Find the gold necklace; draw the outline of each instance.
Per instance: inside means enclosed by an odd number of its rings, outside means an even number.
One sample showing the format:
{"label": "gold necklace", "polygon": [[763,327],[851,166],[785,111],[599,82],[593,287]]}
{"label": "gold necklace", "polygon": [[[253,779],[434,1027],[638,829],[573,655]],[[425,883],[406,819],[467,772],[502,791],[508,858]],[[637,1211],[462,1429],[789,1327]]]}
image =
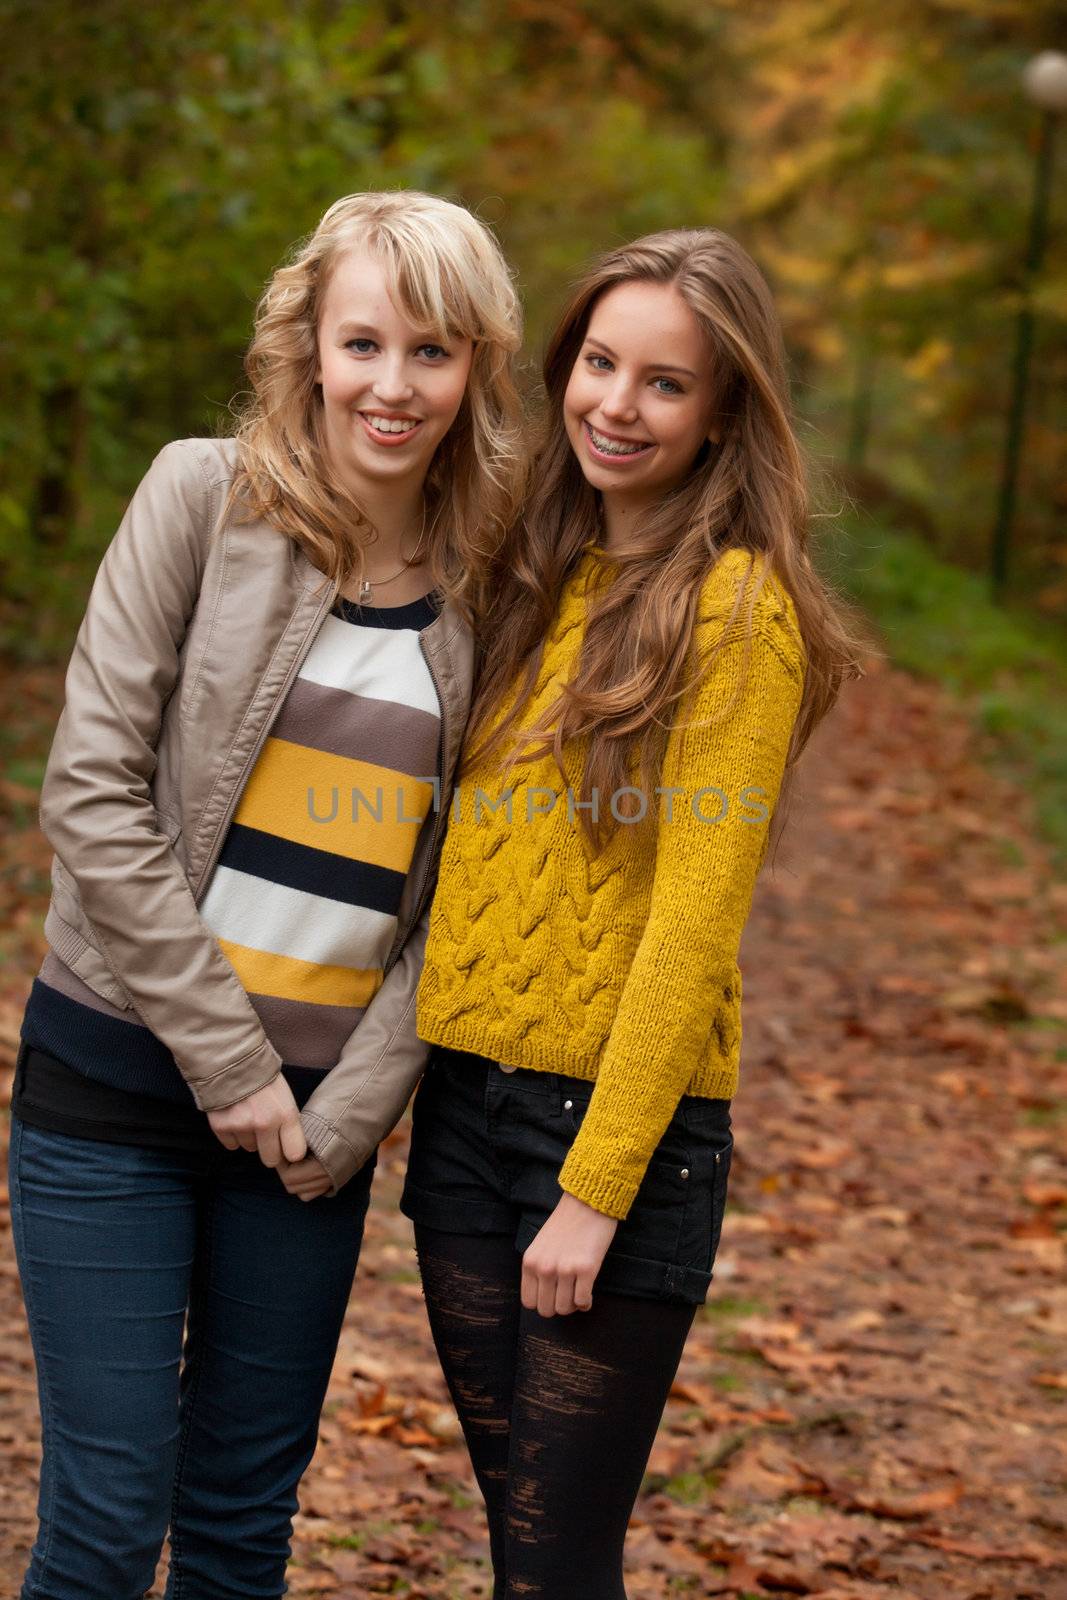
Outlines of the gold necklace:
{"label": "gold necklace", "polygon": [[[411,558],[395,573],[384,579],[373,580],[374,584],[380,587],[392,581],[415,564],[415,559],[421,548],[425,537],[426,509],[424,504],[423,509],[422,524],[419,541]],[[358,604],[370,603],[372,598],[372,581],[366,578],[362,578],[360,586]]]}

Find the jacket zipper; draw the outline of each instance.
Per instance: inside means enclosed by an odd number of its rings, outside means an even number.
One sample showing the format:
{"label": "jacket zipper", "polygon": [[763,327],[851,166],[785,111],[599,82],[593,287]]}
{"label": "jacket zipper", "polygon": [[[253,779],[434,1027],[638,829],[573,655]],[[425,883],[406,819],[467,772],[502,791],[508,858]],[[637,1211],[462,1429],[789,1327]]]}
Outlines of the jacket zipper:
{"label": "jacket zipper", "polygon": [[259,755],[291,684],[309,650],[326,609],[326,602],[323,602],[318,613],[298,651],[253,747],[235,784],[223,818],[220,823],[209,854],[193,892],[194,904],[199,904],[210,873],[221,853],[228,828],[240,799],[247,776]]}
{"label": "jacket zipper", "polygon": [[[417,923],[421,912],[423,892],[434,859],[441,822],[441,816],[446,804],[444,793],[445,772],[441,771],[440,806],[431,833],[430,846],[420,873],[419,883],[413,900],[413,912],[408,927],[402,931],[399,922],[393,943],[383,967],[383,976],[389,971],[410,931]],[[426,650],[420,632],[419,645],[437,694],[441,709],[442,729],[442,754],[444,749],[444,735],[447,704],[441,685],[432,661]]]}

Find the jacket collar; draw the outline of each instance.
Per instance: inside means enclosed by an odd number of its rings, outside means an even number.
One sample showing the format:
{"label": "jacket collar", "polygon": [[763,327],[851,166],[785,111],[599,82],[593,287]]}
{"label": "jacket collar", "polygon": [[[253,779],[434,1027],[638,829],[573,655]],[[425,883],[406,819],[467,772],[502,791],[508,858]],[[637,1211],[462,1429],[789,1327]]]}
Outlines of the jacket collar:
{"label": "jacket collar", "polygon": [[[467,625],[460,611],[451,598],[446,596],[439,614],[421,633],[433,645],[447,646],[459,631],[467,629]],[[289,540],[295,571],[304,588],[313,592],[321,590],[320,600],[325,604],[328,592],[328,583],[322,571],[313,565],[304,552],[293,540]]]}

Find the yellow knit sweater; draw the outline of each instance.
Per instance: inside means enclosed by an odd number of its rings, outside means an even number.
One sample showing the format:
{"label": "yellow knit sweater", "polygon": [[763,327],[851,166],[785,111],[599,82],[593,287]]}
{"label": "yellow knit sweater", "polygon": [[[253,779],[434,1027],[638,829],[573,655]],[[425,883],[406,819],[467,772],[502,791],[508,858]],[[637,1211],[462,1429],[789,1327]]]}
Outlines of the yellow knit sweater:
{"label": "yellow knit sweater", "polygon": [[[497,756],[459,785],[443,851],[417,1004],[417,1026],[422,1039],[515,1065],[596,1080],[596,1090],[558,1178],[562,1188],[613,1218],[626,1217],[653,1152],[684,1094],[733,1097],[739,1078],[741,982],[737,956],[782,779],[790,737],[801,700],[805,655],[792,601],[778,581],[766,580],[753,608],[751,649],[746,662],[746,617],[755,571],[725,646],[676,721],[700,722],[720,711],[741,677],[744,686],[727,717],[709,728],[671,729],[658,793],[645,799],[658,824],[650,840],[624,822],[603,854],[593,855],[579,826],[580,766],[565,752],[570,795],[551,756],[516,766],[504,786]],[[546,644],[540,677],[519,725],[530,727],[574,672],[596,569],[596,549],[589,545],[568,581]],[[696,642],[702,651],[720,636],[750,557],[728,550],[706,580],[697,617]]]}

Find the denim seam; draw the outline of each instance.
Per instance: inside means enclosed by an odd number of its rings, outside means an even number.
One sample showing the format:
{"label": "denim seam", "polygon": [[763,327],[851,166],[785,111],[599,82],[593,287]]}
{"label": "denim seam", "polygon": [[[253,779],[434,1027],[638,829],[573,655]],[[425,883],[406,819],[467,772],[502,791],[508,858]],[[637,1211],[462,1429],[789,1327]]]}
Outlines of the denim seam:
{"label": "denim seam", "polygon": [[[54,1454],[50,1448],[53,1404],[45,1364],[37,1368],[44,1404],[42,1408],[41,1423],[42,1445],[42,1501],[48,1505],[48,1517],[38,1519],[46,1529],[46,1538],[38,1566],[38,1577],[43,1578],[51,1550],[55,1524],[54,1510],[55,1478]],[[23,1222],[23,1204],[21,1174],[22,1148],[22,1121],[16,1117],[12,1119],[11,1150],[15,1158],[10,1168],[17,1193],[16,1203],[12,1208],[13,1238],[24,1259],[28,1259]],[[30,1317],[30,1286],[28,1273],[22,1277],[22,1288],[28,1321]],[[34,1600],[34,1595],[41,1593],[39,1582],[34,1581],[32,1593],[27,1593],[24,1600]],[[47,1490],[43,1481],[47,1471]]]}
{"label": "denim seam", "polygon": [[[181,1567],[181,1543],[178,1531],[178,1515],[185,1463],[195,1414],[195,1404],[198,1397],[204,1366],[202,1356],[196,1366],[186,1401],[184,1422],[182,1427],[172,1489],[170,1527],[170,1559],[173,1594],[173,1600],[183,1600],[186,1591],[185,1576]],[[203,1255],[203,1269],[200,1282],[197,1286],[197,1299],[202,1295],[201,1284],[207,1282],[210,1276],[214,1247],[215,1203],[213,1198],[209,1203],[206,1246]],[[188,1320],[192,1321],[193,1296],[190,1292]]]}
{"label": "denim seam", "polygon": [[[500,1203],[514,1205],[513,1194],[516,1179],[512,1166],[500,1151],[498,1140],[494,1136],[494,1122],[500,1108],[500,1101],[516,1087],[510,1084],[510,1074],[503,1074],[495,1062],[487,1071],[483,1103],[483,1119],[488,1157],[505,1190]],[[560,1105],[557,1098],[556,1109]]]}

